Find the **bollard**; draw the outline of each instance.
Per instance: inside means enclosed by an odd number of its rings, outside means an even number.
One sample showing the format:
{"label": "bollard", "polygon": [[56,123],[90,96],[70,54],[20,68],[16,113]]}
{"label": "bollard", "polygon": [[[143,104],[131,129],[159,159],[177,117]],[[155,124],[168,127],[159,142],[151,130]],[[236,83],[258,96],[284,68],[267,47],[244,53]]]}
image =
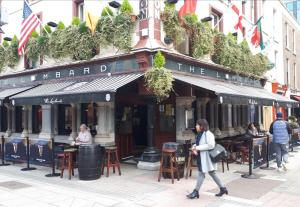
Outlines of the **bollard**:
{"label": "bollard", "polygon": [[30,167],[30,162],[29,164],[30,158],[30,152],[29,141],[29,137],[26,137],[26,141],[27,145],[26,147],[27,159],[27,166],[26,168],[22,168],[21,171],[27,171],[36,170],[36,168],[32,167]]}
{"label": "bollard", "polygon": [[7,166],[11,164],[5,163],[5,150],[4,152],[5,148],[5,139],[3,135],[1,137],[1,148],[2,160],[2,164],[1,162],[0,166]]}
{"label": "bollard", "polygon": [[260,178],[256,175],[252,173],[253,165],[252,167],[253,163],[253,137],[252,137],[250,138],[249,139],[249,172],[245,174],[241,175],[241,177],[249,179],[257,179]]}
{"label": "bollard", "polygon": [[55,170],[55,142],[54,138],[51,138],[52,152],[52,172],[48,174],[44,175],[47,177],[55,177],[60,176],[60,173],[56,173]]}

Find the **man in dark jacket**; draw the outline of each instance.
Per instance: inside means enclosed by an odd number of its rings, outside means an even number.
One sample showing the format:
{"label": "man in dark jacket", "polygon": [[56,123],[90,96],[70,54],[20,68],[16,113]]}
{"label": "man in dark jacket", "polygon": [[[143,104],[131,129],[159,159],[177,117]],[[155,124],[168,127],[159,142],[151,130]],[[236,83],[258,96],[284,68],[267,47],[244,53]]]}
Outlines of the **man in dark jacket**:
{"label": "man in dark jacket", "polygon": [[286,171],[287,169],[286,165],[288,161],[289,138],[292,131],[292,130],[288,122],[282,119],[282,114],[281,112],[277,112],[276,117],[277,118],[271,125],[269,131],[273,136],[273,140],[276,156],[277,168],[278,166],[278,171],[281,171],[282,169]]}

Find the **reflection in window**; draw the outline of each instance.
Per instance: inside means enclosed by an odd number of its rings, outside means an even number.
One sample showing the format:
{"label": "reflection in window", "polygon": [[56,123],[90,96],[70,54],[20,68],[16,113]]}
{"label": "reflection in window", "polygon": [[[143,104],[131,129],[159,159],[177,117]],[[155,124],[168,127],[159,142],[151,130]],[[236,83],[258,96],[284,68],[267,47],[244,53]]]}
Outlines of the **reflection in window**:
{"label": "reflection in window", "polygon": [[0,121],[1,119],[1,132],[5,132],[7,129],[7,108],[4,106],[0,106],[1,112]]}
{"label": "reflection in window", "polygon": [[42,111],[41,106],[35,105],[33,105],[32,108],[32,132],[33,134],[37,134],[41,132],[42,126]]}
{"label": "reflection in window", "polygon": [[21,106],[16,106],[15,109],[15,132],[18,133],[22,133],[23,129],[23,122],[22,124],[23,116],[23,107]]}
{"label": "reflection in window", "polygon": [[194,118],[194,109],[185,109],[185,125],[186,129],[190,129],[194,128],[195,119]]}
{"label": "reflection in window", "polygon": [[162,104],[164,105],[160,105],[159,109],[160,115],[160,131],[163,132],[174,132],[175,128],[175,109],[173,105],[171,104]]}
{"label": "reflection in window", "polygon": [[58,134],[61,135],[70,135],[72,127],[72,109],[70,105],[58,105]]}
{"label": "reflection in window", "polygon": [[97,119],[96,108],[96,104],[94,103],[85,103],[81,105],[81,123],[86,124],[89,128],[91,130],[91,134],[94,135],[96,134]]}

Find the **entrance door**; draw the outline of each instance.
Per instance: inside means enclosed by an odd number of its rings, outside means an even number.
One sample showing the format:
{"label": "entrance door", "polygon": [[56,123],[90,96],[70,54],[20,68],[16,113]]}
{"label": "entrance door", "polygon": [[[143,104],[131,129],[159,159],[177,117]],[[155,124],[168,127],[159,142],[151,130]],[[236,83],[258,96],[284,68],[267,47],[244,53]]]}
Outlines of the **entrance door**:
{"label": "entrance door", "polygon": [[133,139],[133,151],[134,156],[140,156],[146,147],[147,145],[147,106],[145,105],[136,105],[138,106],[134,106],[133,111],[132,129]]}

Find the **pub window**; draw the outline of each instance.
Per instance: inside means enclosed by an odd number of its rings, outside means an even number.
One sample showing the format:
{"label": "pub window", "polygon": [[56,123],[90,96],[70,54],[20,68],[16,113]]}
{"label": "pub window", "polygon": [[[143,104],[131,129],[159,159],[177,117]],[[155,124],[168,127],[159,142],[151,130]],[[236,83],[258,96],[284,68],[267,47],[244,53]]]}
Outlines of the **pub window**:
{"label": "pub window", "polygon": [[[173,132],[175,129],[175,109],[173,105],[171,104],[161,104],[163,105],[159,105],[160,119],[160,131],[163,132]],[[188,128],[193,128],[194,126],[194,121],[193,119],[192,126],[189,125],[190,123],[188,125]],[[191,116],[190,119],[192,118]]]}
{"label": "pub window", "polygon": [[185,128],[188,129],[193,129],[194,127],[195,122],[194,113],[194,109],[190,108],[192,109],[185,109]]}
{"label": "pub window", "polygon": [[58,105],[58,134],[61,135],[70,135],[72,127],[72,109],[70,105],[63,104],[59,104],[61,105]]}
{"label": "pub window", "polygon": [[7,108],[3,106],[1,106],[1,118],[0,116],[1,124],[1,132],[5,132],[7,129]]}
{"label": "pub window", "polygon": [[32,133],[35,134],[39,134],[41,132],[42,124],[42,111],[41,106],[37,105],[33,105],[32,108]]}
{"label": "pub window", "polygon": [[128,134],[132,133],[133,114],[133,108],[129,106],[120,106],[116,108],[116,124],[117,132],[121,134]]}
{"label": "pub window", "polygon": [[23,129],[23,107],[21,106],[16,106],[15,109],[15,132],[18,133],[22,133]]}
{"label": "pub window", "polygon": [[94,103],[85,103],[81,105],[81,123],[86,124],[89,128],[91,132],[92,135],[95,135],[97,133],[96,129],[97,123],[96,104]]}

